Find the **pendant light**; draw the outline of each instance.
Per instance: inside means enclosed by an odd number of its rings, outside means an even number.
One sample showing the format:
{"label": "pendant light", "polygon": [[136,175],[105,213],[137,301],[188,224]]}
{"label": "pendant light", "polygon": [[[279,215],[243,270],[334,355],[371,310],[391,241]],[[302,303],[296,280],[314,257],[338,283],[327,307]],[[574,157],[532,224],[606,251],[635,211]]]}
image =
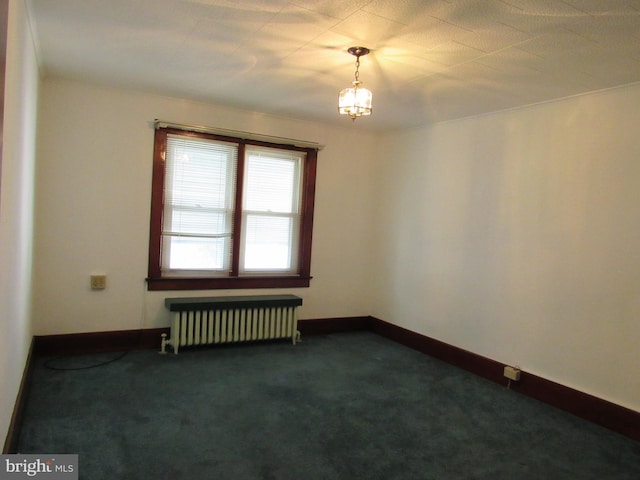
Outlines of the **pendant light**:
{"label": "pendant light", "polygon": [[359,75],[360,57],[369,54],[370,50],[364,47],[350,47],[347,52],[356,57],[355,81],[352,82],[352,87],[346,88],[341,91],[339,95],[339,114],[348,115],[354,120],[360,116],[370,115],[372,110],[372,92],[361,86],[362,84],[359,79]]}

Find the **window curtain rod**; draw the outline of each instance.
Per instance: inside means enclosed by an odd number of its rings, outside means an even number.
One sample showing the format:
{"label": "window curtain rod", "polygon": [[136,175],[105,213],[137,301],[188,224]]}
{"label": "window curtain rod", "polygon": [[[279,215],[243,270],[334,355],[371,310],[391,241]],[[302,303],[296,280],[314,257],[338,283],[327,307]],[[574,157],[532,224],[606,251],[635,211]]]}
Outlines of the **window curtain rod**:
{"label": "window curtain rod", "polygon": [[284,145],[290,145],[301,148],[308,148],[318,150],[322,150],[325,146],[314,142],[312,142],[281,137],[258,134],[212,127],[192,125],[168,122],[154,119],[154,129],[165,128],[170,128],[188,131],[195,131],[203,133],[207,133],[239,138],[246,140],[252,140]]}

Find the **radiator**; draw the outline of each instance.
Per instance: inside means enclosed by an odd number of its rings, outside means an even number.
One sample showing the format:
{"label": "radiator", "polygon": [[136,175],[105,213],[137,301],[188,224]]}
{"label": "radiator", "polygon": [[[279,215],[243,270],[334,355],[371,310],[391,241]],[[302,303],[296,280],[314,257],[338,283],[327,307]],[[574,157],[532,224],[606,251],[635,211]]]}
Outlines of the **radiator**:
{"label": "radiator", "polygon": [[297,309],[302,303],[302,298],[292,295],[265,295],[257,296],[206,297],[190,298],[165,298],[165,305],[172,313],[170,332],[170,339],[162,333],[161,353],[166,353],[166,346],[171,345],[176,355],[179,347],[290,338],[294,345],[299,339],[300,334],[297,328]]}

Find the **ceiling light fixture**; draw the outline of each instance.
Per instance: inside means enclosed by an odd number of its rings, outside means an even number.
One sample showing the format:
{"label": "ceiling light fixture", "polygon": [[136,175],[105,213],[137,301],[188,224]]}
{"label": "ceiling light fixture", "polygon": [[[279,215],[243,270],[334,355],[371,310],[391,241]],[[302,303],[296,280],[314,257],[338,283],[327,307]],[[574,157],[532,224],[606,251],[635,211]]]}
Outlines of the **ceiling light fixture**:
{"label": "ceiling light fixture", "polygon": [[356,57],[355,81],[352,82],[352,87],[343,89],[339,95],[339,114],[348,115],[354,120],[359,116],[370,115],[372,110],[372,91],[362,87],[362,82],[359,81],[359,75],[360,57],[369,54],[370,50],[364,47],[351,47],[346,51]]}

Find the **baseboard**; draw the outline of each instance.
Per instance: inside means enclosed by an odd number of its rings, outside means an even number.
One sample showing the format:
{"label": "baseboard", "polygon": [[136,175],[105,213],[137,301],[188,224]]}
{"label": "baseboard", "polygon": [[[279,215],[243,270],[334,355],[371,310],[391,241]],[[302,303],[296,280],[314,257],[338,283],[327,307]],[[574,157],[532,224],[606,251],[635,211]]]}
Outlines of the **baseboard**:
{"label": "baseboard", "polygon": [[[523,371],[519,382],[511,382],[510,389],[541,401],[634,439],[640,441],[640,413],[602,399]],[[368,323],[370,330],[385,337],[500,384],[507,386],[508,381],[503,375],[504,364],[389,323],[370,316]]]}
{"label": "baseboard", "polygon": [[[507,386],[507,381],[503,375],[504,365],[496,361],[406,329],[376,318],[369,316],[302,320],[298,321],[298,327],[302,335],[315,335],[369,330],[375,333],[502,385]],[[640,441],[640,413],[585,393],[523,371],[519,382],[512,382],[510,386],[512,390],[544,402],[578,416]],[[117,351],[129,349],[142,349],[159,348],[161,333],[170,333],[168,328],[40,336],[34,337],[32,351],[33,355],[57,355]]]}
{"label": "baseboard", "polygon": [[510,384],[513,390],[549,404],[634,439],[640,441],[640,413],[594,396],[551,381],[526,372],[522,372],[520,382]]}
{"label": "baseboard", "polygon": [[169,328],[154,328],[150,329],[99,332],[38,336],[34,336],[34,354],[41,356],[91,353],[160,348],[161,333],[169,333]]}
{"label": "baseboard", "polygon": [[356,331],[369,330],[369,317],[352,317],[334,318],[320,319],[298,320],[298,328],[302,335],[312,335],[323,334],[340,333]]}
{"label": "baseboard", "polygon": [[458,367],[462,368],[480,376],[498,383],[504,383],[503,370],[504,365],[490,359],[434,339],[403,328],[370,316],[369,327],[373,332]]}
{"label": "baseboard", "polygon": [[[169,334],[169,328],[155,328],[149,329],[97,332],[38,336],[34,336],[34,354],[41,356],[91,353],[117,351],[132,349],[143,349],[160,348],[161,334],[165,333]],[[297,325],[302,335],[311,335],[346,332],[368,329],[369,317],[347,317],[337,318],[300,320]]]}
{"label": "baseboard", "polygon": [[32,340],[21,380],[8,430],[5,440],[2,453],[5,454],[13,454],[17,453],[18,444],[20,431],[28,393],[32,371],[32,360],[34,352],[34,341]]}

